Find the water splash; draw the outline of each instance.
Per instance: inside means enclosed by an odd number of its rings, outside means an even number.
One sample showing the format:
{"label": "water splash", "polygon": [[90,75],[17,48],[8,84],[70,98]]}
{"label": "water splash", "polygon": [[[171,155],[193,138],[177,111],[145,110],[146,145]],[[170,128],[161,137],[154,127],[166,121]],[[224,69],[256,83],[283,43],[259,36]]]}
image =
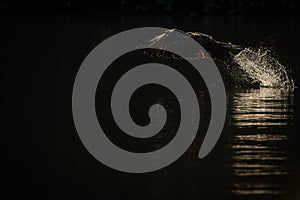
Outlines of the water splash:
{"label": "water splash", "polygon": [[295,84],[288,74],[285,67],[280,63],[276,59],[270,55],[270,50],[258,49],[256,50],[252,48],[246,48],[232,58],[233,60],[244,73],[243,78],[249,81],[253,84],[258,84],[263,87],[284,87],[293,88]]}
{"label": "water splash", "polygon": [[[167,59],[182,59],[173,54],[169,54],[164,51],[168,46],[177,45],[182,42],[191,37],[203,46],[216,63],[222,75],[224,82],[227,87],[239,87],[245,88],[268,87],[289,88],[294,88],[294,82],[287,72],[285,66],[283,65],[271,55],[270,50],[266,50],[265,48],[259,48],[257,49],[249,47],[244,47],[241,45],[234,45],[229,42],[223,42],[215,40],[212,36],[197,32],[189,32],[182,38],[180,40],[174,41],[173,36],[176,31],[183,32],[176,29],[172,29],[161,34],[151,39],[146,47],[147,48],[151,47],[155,44],[161,47],[159,50],[145,51],[145,54]],[[192,57],[183,59],[202,59],[208,57],[197,49],[190,49],[186,49]]]}

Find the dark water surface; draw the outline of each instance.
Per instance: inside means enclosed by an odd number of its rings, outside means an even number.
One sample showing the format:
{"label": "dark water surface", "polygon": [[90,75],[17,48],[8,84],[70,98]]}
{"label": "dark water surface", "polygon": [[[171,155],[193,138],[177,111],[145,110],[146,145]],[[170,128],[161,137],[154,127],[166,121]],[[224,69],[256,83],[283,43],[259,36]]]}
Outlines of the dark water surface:
{"label": "dark water surface", "polygon": [[296,86],[299,78],[299,32],[297,28],[299,21],[299,17],[261,17],[217,16],[213,17],[163,16],[115,16],[74,14],[66,15],[32,15],[2,16],[0,25],[1,35],[1,44],[0,48],[3,52],[0,63],[5,70],[1,76],[10,89],[5,90],[7,97],[3,100],[14,105],[7,115],[7,119],[16,120],[14,113],[23,113],[16,117],[25,123],[21,126],[10,126],[11,133],[6,141],[16,141],[13,149],[10,142],[4,142],[2,148],[6,155],[2,164],[5,168],[6,191],[12,196],[19,195],[47,199],[59,198],[70,199],[84,198],[103,199],[112,199],[118,197],[150,199],[215,199],[235,199],[239,200],[288,199],[294,200],[300,198],[300,186],[299,161],[300,157],[299,116],[299,89],[289,90],[281,88],[239,89],[228,88],[228,109],[226,123],[221,137],[214,150],[205,158],[200,160],[197,156],[201,143],[201,137],[197,138],[187,152],[173,164],[159,171],[145,174],[129,174],[118,172],[102,165],[90,155],[81,143],[73,123],[71,107],[72,88],[76,73],[81,63],[90,50],[109,36],[127,29],[146,26],[160,26],[170,28],[176,28],[186,31],[199,31],[213,35],[216,39],[254,46],[269,45],[278,58],[292,73]]}

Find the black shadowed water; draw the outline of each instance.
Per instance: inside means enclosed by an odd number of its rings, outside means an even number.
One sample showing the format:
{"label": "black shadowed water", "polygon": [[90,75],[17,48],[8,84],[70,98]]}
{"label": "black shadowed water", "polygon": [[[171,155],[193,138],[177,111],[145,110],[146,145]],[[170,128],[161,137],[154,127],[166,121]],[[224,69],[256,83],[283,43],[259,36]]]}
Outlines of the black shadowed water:
{"label": "black shadowed water", "polygon": [[[23,106],[20,110],[27,114],[21,119],[33,130],[25,134],[18,132],[9,136],[17,142],[17,147],[13,149],[6,143],[3,148],[14,155],[19,155],[5,158],[5,165],[13,173],[7,180],[8,186],[17,187],[24,196],[30,195],[37,198],[52,199],[59,196],[65,199],[87,198],[110,199],[121,197],[152,199],[190,199],[195,198],[210,199],[262,200],[298,199],[300,195],[299,188],[300,179],[299,172],[299,149],[300,139],[298,135],[299,113],[299,93],[297,86],[299,71],[298,49],[299,45],[298,17],[261,17],[217,16],[213,17],[165,16],[113,16],[73,14],[67,15],[58,14],[35,16],[2,16],[1,21],[1,49],[7,53],[0,62],[6,69],[4,79],[16,90],[7,92],[8,96],[16,96],[15,91],[19,91],[15,100],[8,100],[15,102],[16,107]],[[125,30],[145,26],[158,26],[179,29],[188,32],[201,32],[211,35],[218,40],[231,42],[243,46],[243,50],[233,56],[230,64],[221,66],[229,74],[224,77],[227,93],[227,116],[225,126],[220,139],[213,151],[201,161],[197,156],[202,140],[204,131],[194,142],[185,154],[173,164],[159,171],[145,174],[127,174],[113,170],[101,164],[90,155],[80,141],[73,123],[71,105],[72,88],[76,74],[83,60],[90,50],[108,37]],[[207,123],[209,116],[205,102],[200,102],[200,107],[204,110],[201,123]],[[239,69],[230,71],[230,67],[239,65]],[[17,83],[11,83],[10,77],[16,77]],[[158,147],[163,138],[152,145]],[[199,91],[200,95],[208,95],[203,91]],[[236,82],[236,79],[245,81]],[[265,45],[266,49],[260,48]]]}

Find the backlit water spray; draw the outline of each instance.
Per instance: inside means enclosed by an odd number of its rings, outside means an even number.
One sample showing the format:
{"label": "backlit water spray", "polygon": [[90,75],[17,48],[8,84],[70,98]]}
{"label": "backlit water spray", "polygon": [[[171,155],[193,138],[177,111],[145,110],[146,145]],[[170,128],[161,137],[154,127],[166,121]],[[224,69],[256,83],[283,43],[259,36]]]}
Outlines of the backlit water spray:
{"label": "backlit water spray", "polygon": [[[271,87],[284,88],[294,88],[294,83],[285,66],[272,56],[270,50],[263,48],[254,48],[241,45],[235,45],[229,42],[223,42],[215,40],[212,36],[197,32],[191,32],[185,33],[176,29],[172,29],[151,39],[146,47],[152,47],[154,44],[161,47],[161,49],[174,45],[178,42],[181,42],[191,37],[192,38],[202,45],[214,60],[218,67],[222,75],[225,85],[229,88],[233,87],[244,88]],[[176,55],[169,54],[162,50],[156,50],[152,52],[147,52],[152,56],[156,56],[169,59],[174,58],[179,59]],[[184,50],[191,53],[192,57],[184,59],[200,59],[206,56],[191,48],[189,48],[189,49]],[[186,35],[177,41],[173,41],[173,36],[177,31],[184,33]]]}
{"label": "backlit water spray", "polygon": [[294,84],[292,78],[288,74],[285,67],[280,63],[276,59],[270,55],[270,51],[268,50],[258,49],[256,50],[252,48],[246,48],[234,56],[233,60],[240,68],[244,72],[244,76],[240,77],[252,81],[252,84],[258,84],[263,87],[284,87],[293,88]]}

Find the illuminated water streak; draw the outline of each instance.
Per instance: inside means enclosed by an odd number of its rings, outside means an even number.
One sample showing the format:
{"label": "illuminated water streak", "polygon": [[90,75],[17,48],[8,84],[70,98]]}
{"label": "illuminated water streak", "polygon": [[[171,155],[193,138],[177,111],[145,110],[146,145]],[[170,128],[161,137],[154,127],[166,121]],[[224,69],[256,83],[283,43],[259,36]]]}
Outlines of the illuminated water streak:
{"label": "illuminated water streak", "polygon": [[229,143],[230,159],[230,168],[235,178],[231,190],[232,194],[239,196],[260,195],[268,196],[281,195],[286,192],[280,180],[291,173],[288,163],[289,159],[287,151],[287,143],[289,139],[288,134],[284,129],[284,127],[291,125],[293,121],[293,91],[283,89],[267,88],[261,88],[235,92],[229,101],[230,106],[229,111],[229,122],[233,128],[232,135]]}
{"label": "illuminated water streak", "polygon": [[293,107],[293,100],[292,91],[283,89],[267,88],[262,88],[258,89],[252,89],[239,92],[234,95],[232,100],[233,107],[231,111],[231,115],[232,119],[230,123],[239,128],[251,127],[260,128],[268,128],[272,126],[282,126],[291,125],[293,116],[292,117]]}

